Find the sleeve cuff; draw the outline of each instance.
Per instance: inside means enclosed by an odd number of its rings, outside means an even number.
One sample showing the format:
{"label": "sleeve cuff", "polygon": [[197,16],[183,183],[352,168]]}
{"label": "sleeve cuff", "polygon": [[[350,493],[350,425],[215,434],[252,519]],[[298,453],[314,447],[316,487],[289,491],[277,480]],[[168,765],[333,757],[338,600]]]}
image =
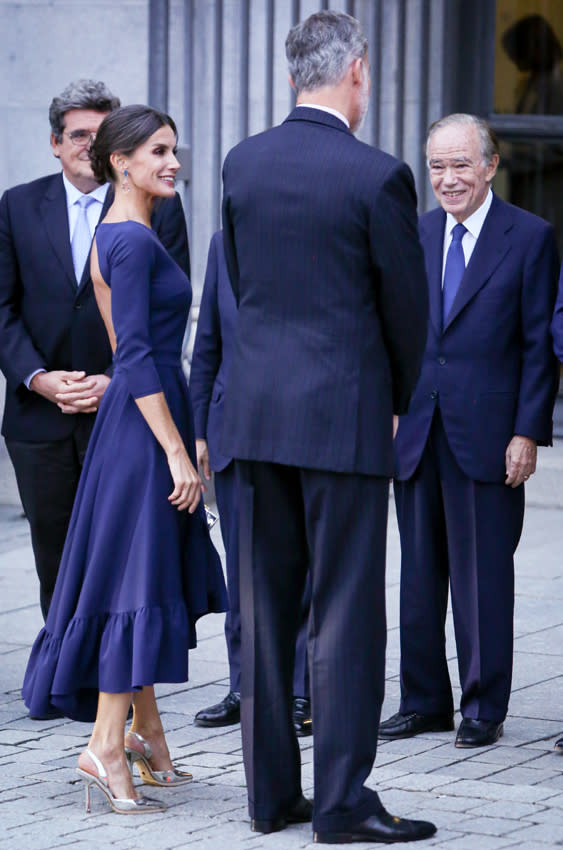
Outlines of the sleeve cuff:
{"label": "sleeve cuff", "polygon": [[40,368],[35,370],[31,373],[25,378],[24,378],[23,382],[27,389],[30,390],[30,384],[34,376],[39,373],[46,372],[47,370],[43,368]]}

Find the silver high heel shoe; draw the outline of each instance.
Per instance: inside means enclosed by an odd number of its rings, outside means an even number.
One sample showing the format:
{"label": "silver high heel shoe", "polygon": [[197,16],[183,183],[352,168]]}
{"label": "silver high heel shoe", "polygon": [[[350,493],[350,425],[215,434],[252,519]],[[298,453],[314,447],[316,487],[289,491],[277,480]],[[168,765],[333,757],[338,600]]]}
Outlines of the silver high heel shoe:
{"label": "silver high heel shoe", "polygon": [[97,775],[92,774],[79,767],[75,768],[85,784],[86,798],[86,812],[90,813],[90,790],[93,785],[98,787],[106,797],[113,811],[122,814],[136,814],[160,812],[166,810],[167,806],[159,801],[143,796],[136,798],[116,798],[109,787],[107,773],[102,763],[90,749],[85,749],[97,772]]}
{"label": "silver high heel shoe", "polygon": [[125,735],[132,735],[143,747],[143,753],[130,747],[125,746],[125,754],[132,773],[133,765],[135,764],[142,780],[147,784],[168,787],[177,786],[190,782],[193,777],[191,773],[179,769],[175,767],[171,770],[167,770],[157,771],[152,769],[149,762],[153,754],[149,743],[141,735],[136,732],[129,730]]}

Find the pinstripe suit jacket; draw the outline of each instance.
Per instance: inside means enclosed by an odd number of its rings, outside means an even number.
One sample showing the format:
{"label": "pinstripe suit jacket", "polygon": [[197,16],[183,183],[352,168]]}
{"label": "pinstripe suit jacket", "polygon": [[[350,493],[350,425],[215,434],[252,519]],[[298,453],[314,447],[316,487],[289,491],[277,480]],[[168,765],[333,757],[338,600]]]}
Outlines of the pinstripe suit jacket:
{"label": "pinstripe suit jacket", "polygon": [[225,252],[231,282],[240,309],[225,403],[223,450],[229,456],[339,472],[390,476],[392,472],[392,413],[405,413],[418,375],[426,336],[427,290],[423,256],[417,233],[416,198],[411,171],[396,159],[358,141],[337,117],[314,108],[299,107],[279,126],[244,141],[231,151],[225,160],[223,217]]}

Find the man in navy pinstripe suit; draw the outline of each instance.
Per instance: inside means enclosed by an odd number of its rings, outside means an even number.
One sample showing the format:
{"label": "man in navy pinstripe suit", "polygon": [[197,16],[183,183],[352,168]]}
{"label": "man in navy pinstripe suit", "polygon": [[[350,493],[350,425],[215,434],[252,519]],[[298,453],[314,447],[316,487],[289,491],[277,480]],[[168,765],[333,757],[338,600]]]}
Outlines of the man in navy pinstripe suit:
{"label": "man in navy pinstripe suit", "polygon": [[[356,20],[343,13],[324,11],[291,29],[285,46],[298,105],[282,125],[242,142],[229,153],[224,164],[224,240],[227,265],[239,312],[225,405],[223,451],[236,459],[240,485],[240,591],[242,626],[241,723],[252,829],[266,833],[312,819],[315,842],[416,840],[434,834],[433,823],[395,819],[385,811],[376,792],[365,785],[374,762],[384,681],[385,623],[385,545],[389,478],[392,473],[393,415],[405,413],[419,371],[426,335],[427,301],[424,262],[417,234],[416,197],[409,167],[353,138],[370,99],[367,43]],[[315,788],[313,809],[302,793],[299,749],[291,718],[292,669],[306,564],[311,566],[312,598],[309,622],[309,657],[313,715]]]}

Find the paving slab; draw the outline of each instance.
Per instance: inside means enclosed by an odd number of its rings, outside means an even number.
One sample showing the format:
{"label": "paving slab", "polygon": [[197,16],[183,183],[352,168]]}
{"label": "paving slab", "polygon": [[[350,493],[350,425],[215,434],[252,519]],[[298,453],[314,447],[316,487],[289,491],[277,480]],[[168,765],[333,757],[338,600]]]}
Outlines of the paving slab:
{"label": "paving slab", "polygon": [[[165,813],[137,818],[116,817],[98,792],[90,815],[84,812],[84,792],[74,769],[77,755],[87,740],[92,725],[60,719],[42,722],[31,721],[18,693],[31,645],[42,623],[27,525],[16,508],[0,506],[0,846],[8,850],[66,848],[85,850],[109,848],[164,850],[193,847],[199,850],[286,850],[313,847],[310,826],[300,824],[268,837],[250,832],[239,726],[203,730],[192,722],[196,711],[223,698],[230,687],[222,615],[203,617],[198,627],[199,647],[190,654],[190,682],[156,687],[172,755],[195,774],[191,785],[173,789],[151,789],[150,794],[167,800],[169,807]],[[494,746],[475,751],[455,749],[455,732],[430,734],[404,741],[380,743],[376,765],[367,783],[380,790],[384,804],[395,814],[432,819],[439,827],[437,834],[420,847],[447,847],[451,850],[537,850],[560,847],[563,840],[563,758],[552,750],[554,742],[563,734],[563,510],[542,504],[553,481],[553,473],[536,483],[534,500],[541,506],[528,508],[516,565],[515,646],[514,687],[504,737]],[[388,647],[384,717],[397,710],[400,691],[398,607],[400,567],[399,539],[391,499],[388,538]],[[455,699],[459,700],[459,684],[451,615],[447,617],[447,651]],[[312,740],[301,739],[304,791],[311,795],[313,786]],[[216,526],[214,533],[218,548],[223,552]]]}

